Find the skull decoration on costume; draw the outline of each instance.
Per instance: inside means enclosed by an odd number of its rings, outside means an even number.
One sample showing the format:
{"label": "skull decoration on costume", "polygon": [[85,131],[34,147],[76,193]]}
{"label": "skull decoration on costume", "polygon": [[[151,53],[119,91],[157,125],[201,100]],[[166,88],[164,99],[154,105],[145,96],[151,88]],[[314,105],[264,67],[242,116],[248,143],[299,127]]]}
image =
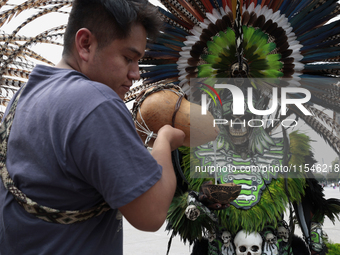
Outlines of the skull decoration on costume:
{"label": "skull decoration on costume", "polygon": [[208,241],[211,243],[212,242],[216,239],[216,232],[212,230],[213,231],[208,231],[207,234]]}
{"label": "skull decoration on costume", "polygon": [[249,125],[245,125],[249,120],[253,118],[253,114],[247,109],[245,109],[245,115],[233,115],[233,104],[229,97],[225,98],[226,102],[223,102],[222,119],[228,120],[228,125],[222,125],[222,127],[225,131],[225,133],[231,143],[233,144],[235,152],[245,157],[248,153],[249,139],[252,129]]}
{"label": "skull decoration on costume", "polygon": [[270,233],[268,233],[265,238],[267,243],[272,244],[276,244],[277,240],[276,236],[274,234]]}
{"label": "skull decoration on costume", "polygon": [[[233,98],[231,93],[227,90],[222,90],[220,95],[222,102],[222,107],[218,105],[215,107],[213,103],[210,110],[215,118],[227,120],[226,124],[219,125],[220,130],[227,138],[229,142],[233,146],[233,150],[238,154],[244,159],[246,159],[249,152],[249,146],[251,136],[255,126],[261,125],[260,124],[259,120],[254,119],[256,116],[249,110],[248,106],[247,97],[244,98],[244,107],[245,107],[243,115],[233,115]],[[263,100],[259,100],[253,102],[255,109],[263,109]],[[243,94],[247,94],[246,90]],[[250,125],[246,124],[250,122]]]}
{"label": "skull decoration on costume", "polygon": [[262,242],[263,242],[262,238],[260,234],[256,232],[248,233],[243,230],[239,231],[241,232],[238,232],[234,239],[234,243],[236,247],[236,255],[261,255],[262,253]]}
{"label": "skull decoration on costume", "polygon": [[277,245],[277,237],[272,233],[270,232],[265,235],[265,239],[264,250],[263,250],[265,254],[270,255],[277,255],[278,253],[278,249],[276,243]]}
{"label": "skull decoration on costume", "polygon": [[278,235],[283,241],[287,243],[289,238],[289,231],[285,226],[282,226],[278,227]]}
{"label": "skull decoration on costume", "polygon": [[200,212],[198,208],[194,205],[190,205],[186,208],[185,213],[186,216],[189,220],[194,221],[200,216]]}
{"label": "skull decoration on costume", "polygon": [[243,80],[241,79],[238,80],[237,78],[247,78],[248,73],[249,69],[249,67],[247,63],[244,58],[242,66],[242,71],[240,68],[240,64],[238,62],[234,63],[231,67],[231,73],[234,78],[235,82],[238,86],[241,86],[243,84]]}
{"label": "skull decoration on costume", "polygon": [[223,241],[225,247],[228,247],[230,245],[231,239],[231,235],[229,231],[223,231],[221,238]]}
{"label": "skull decoration on costume", "polygon": [[225,231],[222,232],[221,239],[223,240],[223,244],[221,248],[221,251],[222,255],[234,255],[235,253],[234,248],[231,242],[231,234],[230,232],[225,230]]}

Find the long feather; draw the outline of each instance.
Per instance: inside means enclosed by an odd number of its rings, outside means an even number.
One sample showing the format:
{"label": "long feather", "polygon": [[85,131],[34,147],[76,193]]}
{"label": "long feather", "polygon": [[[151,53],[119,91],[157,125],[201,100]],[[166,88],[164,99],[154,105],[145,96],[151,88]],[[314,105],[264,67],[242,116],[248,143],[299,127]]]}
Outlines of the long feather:
{"label": "long feather", "polygon": [[0,9],[5,5],[7,5],[5,4],[9,1],[8,0],[4,0],[0,2]]}
{"label": "long feather", "polygon": [[159,7],[159,12],[163,17],[167,23],[171,24],[169,25],[174,25],[181,28],[189,30],[192,26],[191,24],[185,21],[180,19],[173,14]]}
{"label": "long feather", "polygon": [[45,33],[43,33],[33,38],[28,41],[27,41],[22,45],[21,45],[10,55],[8,57],[5,61],[4,60],[0,69],[0,75],[3,74],[10,62],[23,52],[28,46],[29,45],[33,44],[40,40],[40,39],[45,37]]}
{"label": "long feather", "polygon": [[334,151],[340,151],[340,139],[331,132],[333,131],[328,130],[323,124],[314,117],[313,116],[309,116],[299,115],[299,117],[303,119],[307,125],[308,125],[320,135]]}
{"label": "long feather", "polygon": [[330,117],[322,111],[317,109],[316,108],[309,105],[305,105],[305,106],[309,111],[313,113],[313,115],[320,119],[321,120],[328,125],[328,126],[331,130],[335,130],[335,132],[340,132],[340,126],[334,119]]}
{"label": "long feather", "polygon": [[[317,4],[312,4],[305,9],[301,14],[297,15],[290,20],[292,26],[297,27],[297,28],[294,33],[301,34],[302,34],[310,30],[311,28],[316,27],[324,23],[324,17],[329,14],[329,11],[327,7],[328,7],[333,4],[334,8],[336,5],[337,0],[329,0],[331,1],[326,1],[324,4],[313,10],[311,9]],[[297,26],[298,23],[302,23],[306,24],[306,26],[300,27]]]}
{"label": "long feather", "polygon": [[275,0],[271,2],[270,8],[274,10],[272,11],[275,11],[276,12],[279,8],[283,2],[285,0]]}
{"label": "long feather", "polygon": [[[38,18],[48,13],[54,12],[54,11],[58,10],[67,4],[66,2],[65,4],[61,4],[57,6],[54,6],[50,8],[47,8],[32,16],[26,20],[20,25],[15,29],[2,46],[2,49],[6,48],[9,43],[11,42],[12,38],[13,37],[25,26],[29,23]],[[12,55],[11,57],[10,55],[6,61],[5,60],[1,69],[2,71],[6,66],[9,61],[15,57],[15,55]],[[29,44],[25,43],[24,46],[20,46],[18,52],[19,52],[25,47]],[[30,44],[34,42],[34,40],[33,38],[30,42]],[[2,54],[0,51],[0,59],[2,58]],[[40,35],[40,39],[41,38],[44,36]],[[0,70],[0,75],[2,74]],[[38,39],[38,37],[35,38]]]}
{"label": "long feather", "polygon": [[23,81],[18,79],[8,78],[3,77],[0,81],[1,88],[2,87],[6,86],[11,87],[20,87],[24,85],[26,83]]}
{"label": "long feather", "polygon": [[202,22],[204,21],[204,17],[200,13],[196,11],[194,7],[189,3],[184,0],[179,0],[179,3],[189,12],[199,21]]}
{"label": "long feather", "polygon": [[28,79],[30,72],[30,71],[14,68],[5,68],[5,70],[3,72],[4,75],[20,77],[21,78]]}
{"label": "long feather", "polygon": [[192,26],[198,22],[196,17],[189,11],[182,6],[178,1],[172,0],[161,0],[162,4],[176,16]]}

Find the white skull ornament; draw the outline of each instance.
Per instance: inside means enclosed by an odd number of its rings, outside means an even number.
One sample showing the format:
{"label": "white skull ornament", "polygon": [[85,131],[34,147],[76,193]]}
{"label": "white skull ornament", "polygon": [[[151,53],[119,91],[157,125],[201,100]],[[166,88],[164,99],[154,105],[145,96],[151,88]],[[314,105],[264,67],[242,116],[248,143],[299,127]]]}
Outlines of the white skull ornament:
{"label": "white skull ornament", "polygon": [[271,255],[276,255],[278,254],[277,243],[277,238],[274,234],[269,232],[269,233],[266,234],[265,239],[266,239],[265,242],[263,250],[264,254]]}
{"label": "white skull ornament", "polygon": [[231,233],[228,231],[223,231],[221,238],[223,241],[225,247],[228,247],[230,245],[231,237]]}
{"label": "white skull ornament", "polygon": [[262,253],[262,242],[263,242],[262,238],[260,234],[255,232],[250,233],[246,233],[244,230],[240,230],[242,231],[238,232],[234,239],[234,243],[236,247],[236,255],[261,255]]}
{"label": "white skull ornament", "polygon": [[272,244],[276,244],[277,240],[276,236],[272,233],[268,233],[265,238],[267,243]]}
{"label": "white skull ornament", "polygon": [[216,233],[213,229],[212,231],[208,231],[207,234],[208,241],[211,243],[212,242],[216,239]]}
{"label": "white skull ornament", "polygon": [[194,205],[190,205],[186,208],[185,213],[186,216],[189,220],[194,221],[199,217],[200,213],[199,209]]}
{"label": "white skull ornament", "polygon": [[279,227],[278,228],[278,235],[284,242],[288,242],[289,236],[289,231],[286,227],[282,226],[281,226]]}

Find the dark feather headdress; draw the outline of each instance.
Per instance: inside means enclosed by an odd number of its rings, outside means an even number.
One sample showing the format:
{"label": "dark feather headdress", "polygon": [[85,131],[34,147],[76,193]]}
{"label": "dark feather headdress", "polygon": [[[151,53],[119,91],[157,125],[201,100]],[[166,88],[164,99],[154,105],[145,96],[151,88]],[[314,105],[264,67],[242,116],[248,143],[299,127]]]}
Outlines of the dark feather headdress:
{"label": "dark feather headdress", "polygon": [[[297,85],[310,91],[312,95],[310,102],[304,105],[313,116],[306,116],[294,106],[290,106],[287,115],[293,115],[302,120],[314,130],[339,154],[340,139],[336,136],[339,126],[333,119],[333,115],[326,115],[324,108],[336,113],[340,111],[339,104],[339,85],[337,81],[340,65],[339,61],[340,49],[339,41],[340,21],[336,18],[340,11],[340,6],[337,1],[311,0],[304,1],[286,0],[247,0],[240,1],[232,0],[160,0],[167,9],[158,8],[165,22],[161,35],[157,41],[149,44],[144,58],[140,60],[143,84],[132,91],[127,95],[126,100],[133,100],[140,90],[158,83],[174,83],[180,85],[187,95],[192,94],[190,79],[210,77],[217,78],[229,78],[238,75],[247,78],[279,78],[291,80],[290,84]],[[256,88],[263,94],[267,95],[275,84],[268,84]],[[299,94],[292,96],[298,98]]]}

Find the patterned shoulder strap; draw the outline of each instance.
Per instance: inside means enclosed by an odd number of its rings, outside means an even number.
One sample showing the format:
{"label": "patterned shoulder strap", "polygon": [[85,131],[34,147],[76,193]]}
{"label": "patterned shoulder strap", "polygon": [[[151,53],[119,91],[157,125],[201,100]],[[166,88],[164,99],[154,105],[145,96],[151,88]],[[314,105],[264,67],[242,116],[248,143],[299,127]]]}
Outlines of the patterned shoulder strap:
{"label": "patterned shoulder strap", "polygon": [[83,221],[99,215],[111,209],[106,202],[101,203],[94,207],[86,210],[68,211],[70,210],[64,211],[55,209],[40,205],[33,201],[29,198],[20,190],[16,187],[13,181],[10,176],[6,167],[6,162],[7,144],[10,131],[13,121],[17,104],[21,94],[24,89],[24,86],[20,91],[13,103],[8,113],[0,127],[0,175],[4,185],[7,190],[14,196],[16,200],[28,213],[32,214],[41,219],[48,222],[63,224],[70,224]]}

